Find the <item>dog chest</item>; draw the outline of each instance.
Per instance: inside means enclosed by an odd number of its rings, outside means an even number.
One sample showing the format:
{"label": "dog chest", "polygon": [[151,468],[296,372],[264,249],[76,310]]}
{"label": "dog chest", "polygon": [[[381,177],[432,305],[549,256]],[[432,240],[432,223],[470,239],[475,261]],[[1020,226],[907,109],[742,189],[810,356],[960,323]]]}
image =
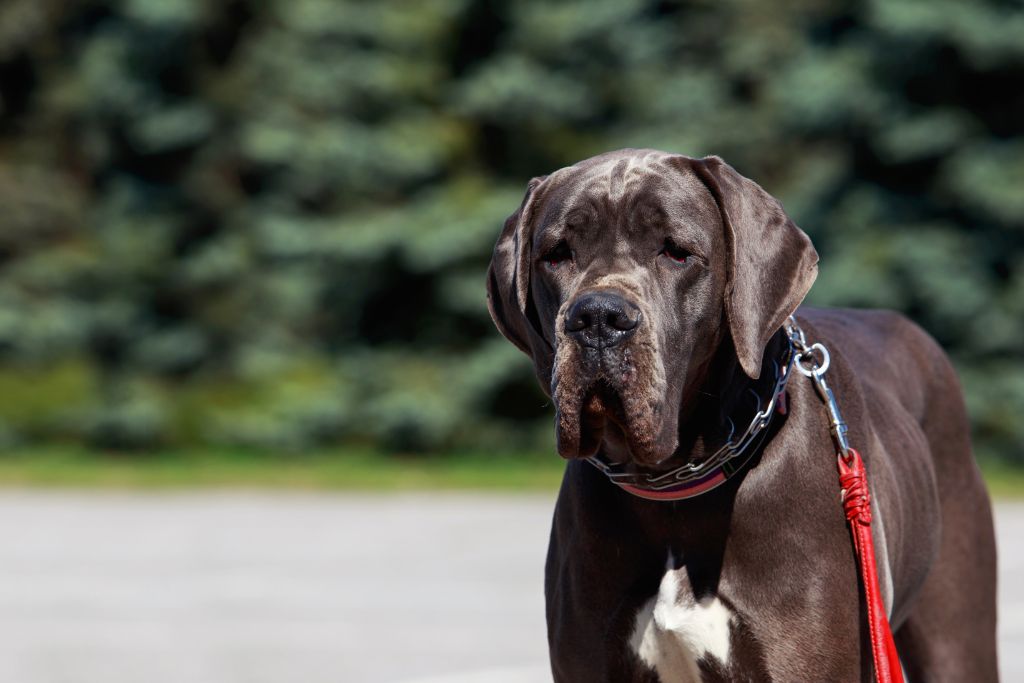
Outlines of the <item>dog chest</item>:
{"label": "dog chest", "polygon": [[710,657],[721,667],[728,668],[731,634],[736,615],[716,596],[694,597],[684,568],[673,569],[670,562],[656,594],[643,604],[636,616],[630,646],[641,662],[657,673],[660,681],[701,681],[698,661]]}

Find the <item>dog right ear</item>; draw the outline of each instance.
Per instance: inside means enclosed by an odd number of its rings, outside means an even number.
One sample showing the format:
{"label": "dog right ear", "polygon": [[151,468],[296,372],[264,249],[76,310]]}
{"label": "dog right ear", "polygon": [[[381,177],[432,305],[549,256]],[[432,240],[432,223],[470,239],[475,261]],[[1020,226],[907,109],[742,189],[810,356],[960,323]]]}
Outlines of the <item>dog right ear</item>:
{"label": "dog right ear", "polygon": [[498,330],[510,341],[526,354],[533,356],[530,340],[536,333],[531,329],[528,314],[532,250],[532,210],[539,188],[548,176],[532,178],[522,202],[517,211],[507,218],[494,250],[488,271],[487,282],[487,300],[489,312]]}
{"label": "dog right ear", "polygon": [[693,162],[693,167],[714,197],[722,216],[728,250],[728,278],[725,297],[725,311],[738,359],[745,373],[752,378],[759,378],[765,346],[804,299],[816,277],[818,256],[809,238],[786,214],[780,202],[753,181],[744,177],[718,157],[710,156]]}

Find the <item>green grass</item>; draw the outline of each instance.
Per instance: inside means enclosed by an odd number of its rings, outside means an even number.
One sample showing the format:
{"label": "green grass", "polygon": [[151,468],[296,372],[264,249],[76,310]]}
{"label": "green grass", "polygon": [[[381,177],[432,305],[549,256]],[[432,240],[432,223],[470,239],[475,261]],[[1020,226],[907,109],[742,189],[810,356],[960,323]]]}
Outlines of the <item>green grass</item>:
{"label": "green grass", "polygon": [[998,499],[1024,499],[1024,467],[1009,465],[997,462],[982,461],[981,466],[992,497]]}
{"label": "green grass", "polygon": [[557,488],[565,464],[554,454],[457,454],[445,456],[384,456],[367,451],[327,451],[288,455],[241,451],[207,450],[172,451],[144,454],[122,454],[73,449],[45,449],[14,452],[0,456],[0,487],[78,487],[155,489],[168,488],[257,488],[311,490],[432,490],[436,489],[550,491]]}
{"label": "green grass", "polygon": [[[555,491],[564,466],[555,454],[456,454],[444,456],[385,456],[369,451],[324,451],[288,455],[226,450],[191,450],[138,454],[121,454],[70,448],[60,449],[49,448],[17,451],[0,456],[0,487],[81,487],[127,489],[247,488],[298,490],[356,490],[360,491],[453,490]],[[982,468],[993,496],[1000,499],[1024,499],[1024,469],[985,461]]]}

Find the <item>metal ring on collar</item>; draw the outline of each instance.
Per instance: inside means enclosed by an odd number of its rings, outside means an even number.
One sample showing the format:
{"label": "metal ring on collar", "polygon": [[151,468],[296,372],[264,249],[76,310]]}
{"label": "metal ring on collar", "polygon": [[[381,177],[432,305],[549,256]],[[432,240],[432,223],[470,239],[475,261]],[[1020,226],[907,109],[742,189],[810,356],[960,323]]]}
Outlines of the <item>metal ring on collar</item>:
{"label": "metal ring on collar", "polygon": [[[821,376],[826,372],[830,365],[830,355],[826,347],[818,342],[807,348],[807,350],[798,356],[796,364],[798,370],[805,376],[810,377]],[[821,363],[819,364],[815,355],[815,351],[819,352],[821,356]],[[807,362],[814,364],[810,367],[804,367]]]}

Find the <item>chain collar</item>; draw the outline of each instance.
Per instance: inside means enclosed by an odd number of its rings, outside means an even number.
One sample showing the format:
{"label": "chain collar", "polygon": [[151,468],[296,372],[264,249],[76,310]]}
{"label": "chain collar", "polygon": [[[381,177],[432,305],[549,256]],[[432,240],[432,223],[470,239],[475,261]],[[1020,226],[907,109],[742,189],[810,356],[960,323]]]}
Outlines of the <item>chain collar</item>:
{"label": "chain collar", "polygon": [[598,469],[614,483],[637,496],[658,500],[677,500],[695,496],[717,487],[742,468],[755,450],[752,446],[763,437],[772,417],[779,406],[794,365],[799,354],[787,324],[787,347],[783,362],[773,361],[775,383],[770,399],[762,409],[762,398],[752,389],[748,389],[758,404],[753,417],[743,432],[737,436],[734,422],[729,417],[730,433],[724,445],[707,458],[698,463],[687,463],[669,471],[656,473],[629,471],[621,464],[607,462],[595,455],[586,460]]}

